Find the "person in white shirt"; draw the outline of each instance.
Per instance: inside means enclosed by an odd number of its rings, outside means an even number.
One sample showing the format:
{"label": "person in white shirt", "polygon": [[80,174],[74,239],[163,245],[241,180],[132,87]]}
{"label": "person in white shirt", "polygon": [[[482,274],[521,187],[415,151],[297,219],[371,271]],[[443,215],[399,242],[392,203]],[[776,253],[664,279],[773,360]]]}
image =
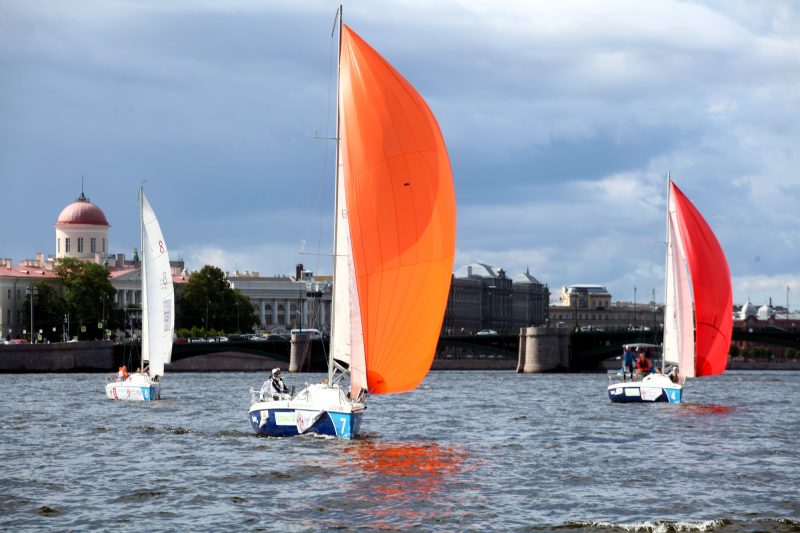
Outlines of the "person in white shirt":
{"label": "person in white shirt", "polygon": [[270,399],[275,400],[283,399],[282,395],[289,393],[288,387],[285,385],[280,376],[281,372],[279,368],[274,368],[271,372],[270,377],[264,383],[260,391],[260,397],[261,401],[266,401]]}

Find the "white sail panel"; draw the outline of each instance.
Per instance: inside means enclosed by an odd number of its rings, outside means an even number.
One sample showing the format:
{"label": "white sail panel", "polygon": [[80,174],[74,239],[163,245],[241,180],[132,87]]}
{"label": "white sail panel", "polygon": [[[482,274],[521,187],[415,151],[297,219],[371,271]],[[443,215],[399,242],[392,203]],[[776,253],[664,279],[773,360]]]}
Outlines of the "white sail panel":
{"label": "white sail panel", "polygon": [[334,280],[332,300],[332,325],[330,346],[332,358],[349,365],[352,394],[358,394],[361,388],[366,388],[366,369],[362,327],[350,236],[349,220],[347,214],[347,204],[341,163],[337,169],[337,178],[334,261]]}
{"label": "white sail panel", "polygon": [[174,327],[174,291],[168,251],[159,223],[146,197],[142,190],[143,268],[142,302],[143,308],[143,354],[147,352],[151,374],[161,376],[164,372],[164,364],[171,362],[171,357]]}
{"label": "white sail panel", "polygon": [[678,365],[682,377],[694,377],[695,373],[694,362],[694,322],[691,290],[684,248],[677,227],[676,212],[670,198],[668,222],[668,232],[664,324],[663,354],[665,362]]}
{"label": "white sail panel", "polygon": [[350,363],[351,343],[350,309],[351,305],[351,285],[353,281],[349,273],[352,269],[352,255],[349,236],[349,228],[347,218],[347,212],[343,181],[340,176],[341,164],[337,167],[337,184],[335,210],[334,262],[333,283],[331,329],[330,348],[333,359],[348,364]]}

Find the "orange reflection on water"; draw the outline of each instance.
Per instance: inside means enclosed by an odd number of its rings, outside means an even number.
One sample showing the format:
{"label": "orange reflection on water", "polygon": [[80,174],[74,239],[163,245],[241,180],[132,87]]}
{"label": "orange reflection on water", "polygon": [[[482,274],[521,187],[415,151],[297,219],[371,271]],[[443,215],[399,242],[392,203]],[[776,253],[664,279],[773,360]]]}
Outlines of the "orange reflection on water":
{"label": "orange reflection on water", "polygon": [[430,442],[418,443],[389,443],[372,440],[353,441],[345,450],[345,459],[355,467],[353,471],[370,489],[361,496],[371,502],[371,513],[377,518],[388,519],[393,516],[416,519],[427,518],[433,515],[433,510],[425,504],[431,495],[442,493],[438,500],[446,499],[450,487],[459,481],[466,467],[468,455],[462,450]]}
{"label": "orange reflection on water", "polygon": [[739,408],[736,406],[732,406],[713,404],[702,404],[682,403],[680,407],[691,416],[718,415],[726,415],[732,413]]}

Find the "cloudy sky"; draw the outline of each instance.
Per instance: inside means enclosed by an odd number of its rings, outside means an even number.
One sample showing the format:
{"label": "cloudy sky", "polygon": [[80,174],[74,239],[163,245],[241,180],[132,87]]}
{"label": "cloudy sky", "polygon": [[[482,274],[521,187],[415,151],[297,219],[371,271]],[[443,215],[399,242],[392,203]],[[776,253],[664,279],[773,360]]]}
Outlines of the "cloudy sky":
{"label": "cloudy sky", "polygon": [[[800,305],[800,4],[792,1],[563,0],[559,1],[359,0],[345,3],[345,20],[416,86],[437,116],[448,146],[456,184],[458,221],[456,268],[474,261],[500,266],[513,275],[528,268],[556,294],[562,285],[581,283],[605,284],[617,299],[663,297],[665,175],[669,171],[714,228],[731,265],[735,303],[773,301],[785,306],[788,285],[791,309]],[[330,273],[330,258],[312,253],[330,251],[333,162],[333,143],[315,138],[334,135],[335,42],[331,37],[336,1],[203,0],[120,1],[0,0],[0,190],[2,225],[0,257],[31,258],[38,251],[54,254],[54,223],[60,210],[80,195],[82,175],[87,196],[104,210],[111,224],[111,250],[130,254],[139,241],[137,191],[142,180],[174,256],[183,258],[191,271],[211,263],[227,270],[254,270],[266,275],[292,273],[297,261],[320,273]]]}

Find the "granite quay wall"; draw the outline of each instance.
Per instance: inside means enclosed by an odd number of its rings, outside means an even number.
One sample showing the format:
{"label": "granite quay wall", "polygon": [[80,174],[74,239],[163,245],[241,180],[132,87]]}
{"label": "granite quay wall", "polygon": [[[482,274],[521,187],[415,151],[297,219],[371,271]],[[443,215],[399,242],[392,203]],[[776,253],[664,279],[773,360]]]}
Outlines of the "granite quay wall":
{"label": "granite quay wall", "polygon": [[7,373],[39,373],[62,372],[103,372],[112,370],[114,366],[113,345],[108,341],[84,341],[69,343],[0,345],[0,372]]}

